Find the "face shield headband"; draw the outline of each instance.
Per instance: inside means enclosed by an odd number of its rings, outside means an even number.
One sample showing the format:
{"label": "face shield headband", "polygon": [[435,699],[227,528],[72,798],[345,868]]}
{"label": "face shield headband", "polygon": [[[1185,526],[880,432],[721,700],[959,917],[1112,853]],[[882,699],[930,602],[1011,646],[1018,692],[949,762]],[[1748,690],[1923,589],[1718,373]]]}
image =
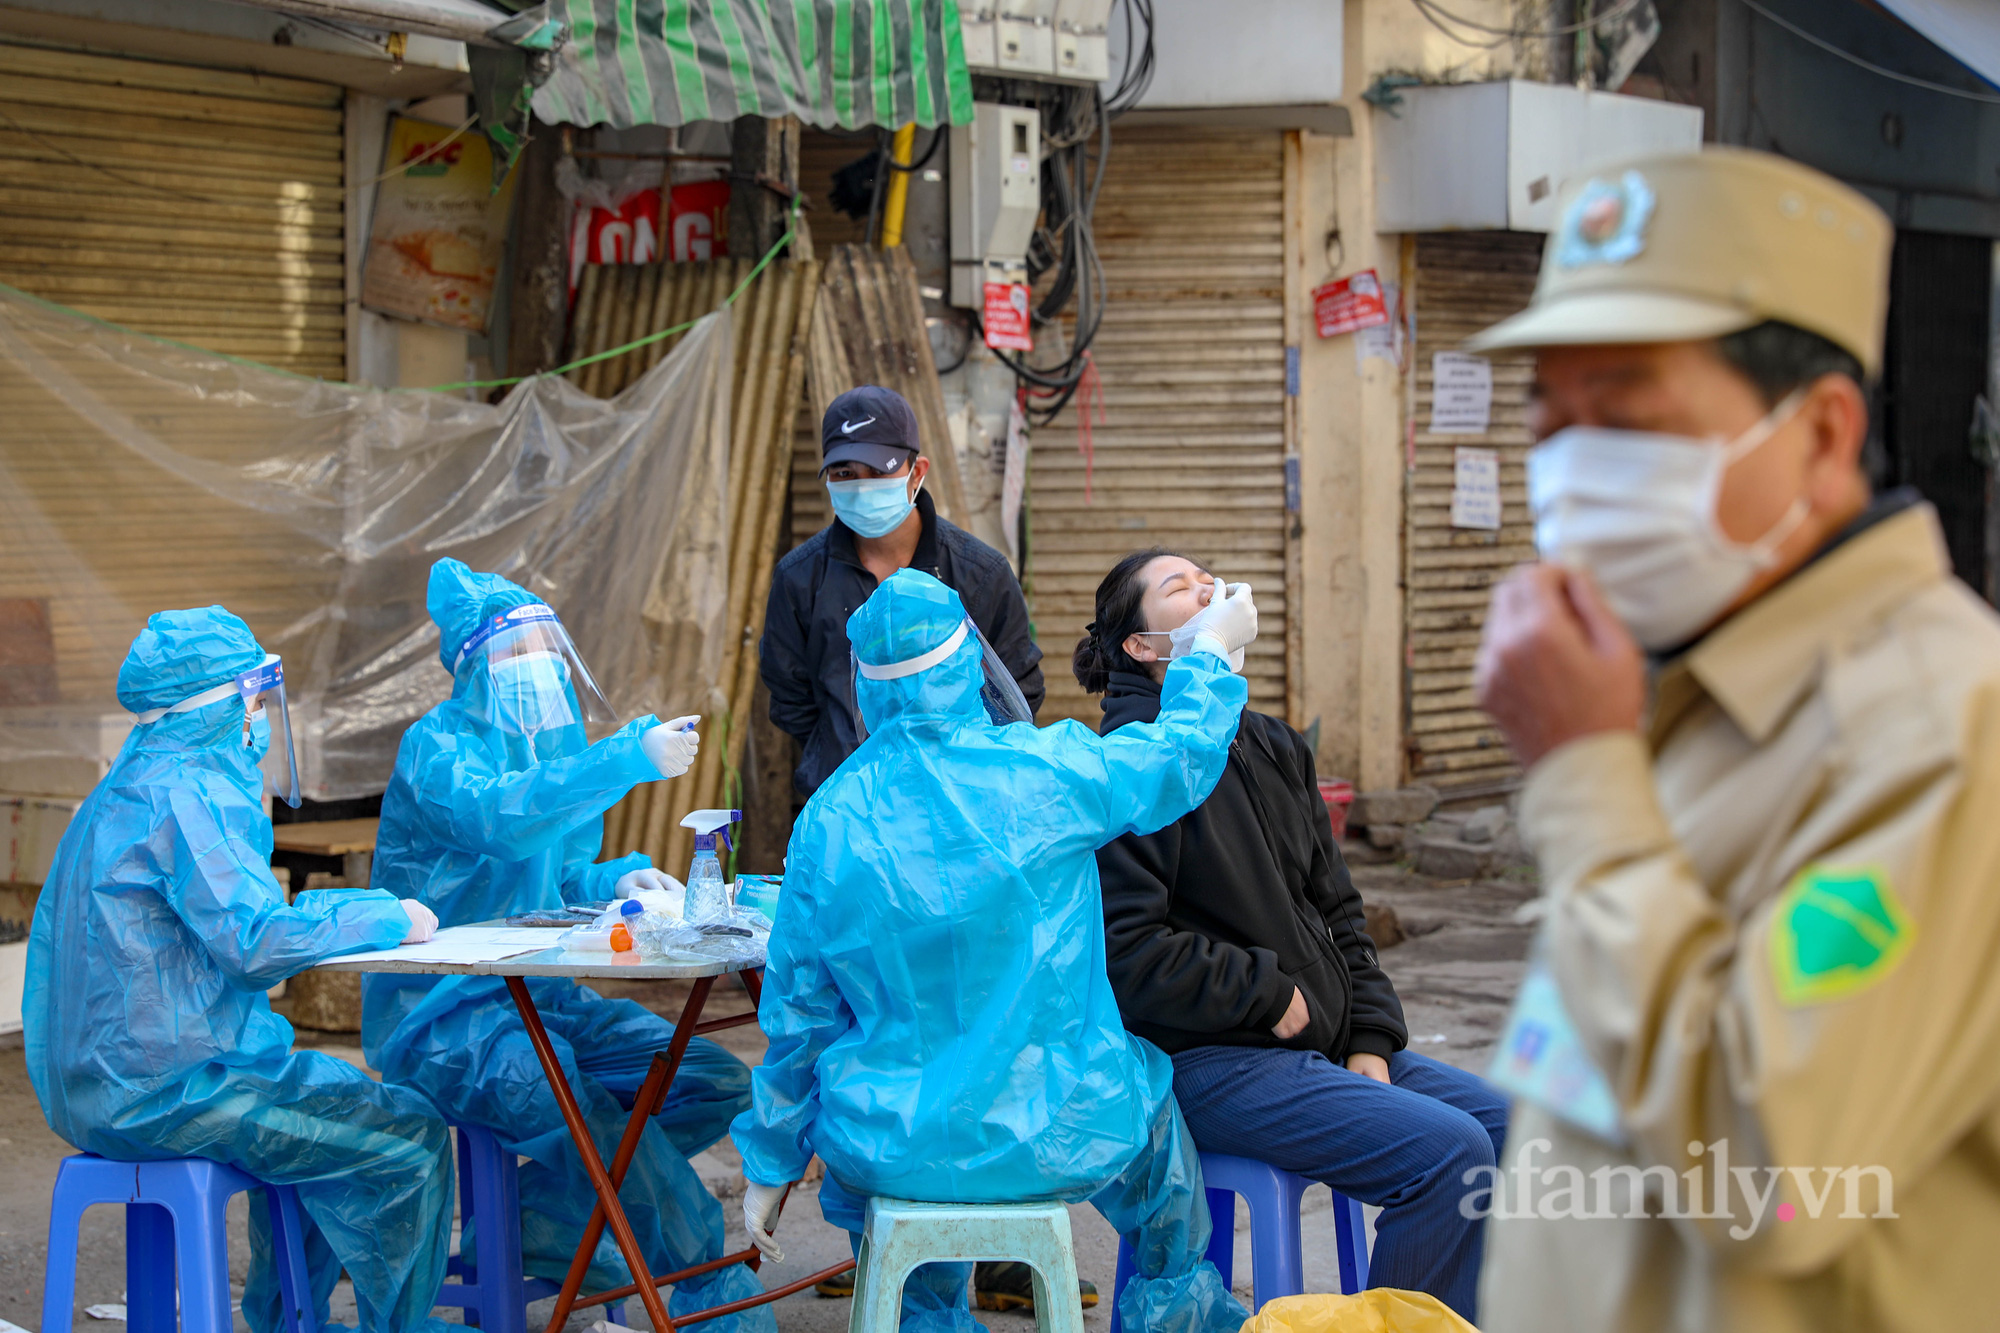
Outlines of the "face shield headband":
{"label": "face shield headband", "polygon": [[[228,681],[169,706],[147,710],[135,715],[138,725],[148,725],[169,715],[193,711],[236,695],[245,707],[245,748],[260,751],[260,765],[271,793],[296,810],[300,804],[298,776],[281,658],[268,653],[262,664]],[[270,703],[275,700],[278,724],[270,725]]]}
{"label": "face shield headband", "polygon": [[[1033,715],[1018,684],[976,625],[967,616],[941,644],[922,654],[899,662],[879,665],[867,663],[854,656],[853,667],[856,678],[880,681],[903,679],[940,665],[951,657],[969,636],[976,638],[982,651],[981,701],[989,721],[998,726],[1021,722],[1031,723]],[[868,731],[856,708],[856,725],[861,738],[865,739]]]}

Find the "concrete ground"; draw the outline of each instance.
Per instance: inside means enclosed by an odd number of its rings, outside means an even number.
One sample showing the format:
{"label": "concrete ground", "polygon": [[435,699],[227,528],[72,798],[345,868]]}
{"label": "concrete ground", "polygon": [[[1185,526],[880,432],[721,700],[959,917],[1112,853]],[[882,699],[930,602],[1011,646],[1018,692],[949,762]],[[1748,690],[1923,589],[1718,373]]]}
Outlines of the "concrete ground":
{"label": "concrete ground", "polygon": [[[1356,865],[1353,875],[1367,900],[1394,908],[1410,938],[1381,954],[1402,998],[1415,1050],[1464,1068],[1483,1071],[1520,975],[1530,930],[1513,916],[1533,894],[1529,882],[1513,879],[1446,884],[1391,866]],[[38,1331],[50,1191],[58,1162],[72,1150],[47,1129],[27,1078],[17,1036],[0,1053],[0,1321]],[[117,1305],[124,1293],[123,1217],[116,1209],[98,1208],[86,1215],[81,1236],[74,1325],[75,1333],[123,1333],[119,1321],[87,1316],[86,1307]],[[848,1237],[820,1218],[814,1185],[796,1190],[778,1234],[787,1262],[763,1268],[767,1286],[779,1286],[849,1255]],[[1071,1210],[1079,1272],[1102,1289],[1107,1299],[1084,1317],[1089,1330],[1106,1328],[1118,1238],[1092,1208],[1079,1205]],[[1329,1195],[1318,1187],[1307,1197],[1304,1227],[1309,1290],[1337,1290]],[[775,1306],[781,1333],[838,1333],[846,1328],[850,1303],[816,1297],[809,1289]],[[723,1204],[733,1244],[740,1235],[741,1163],[727,1139],[699,1157],[695,1163]],[[677,1016],[685,992],[672,985],[636,983],[616,989],[669,1016]],[[718,1034],[717,1039],[751,1064],[761,1058],[765,1041],[750,1024]],[[239,1293],[249,1262],[243,1227],[244,1199],[233,1209],[231,1278]],[[361,1065],[358,1037],[300,1032],[301,1041]],[[1238,1217],[1236,1271],[1239,1294],[1248,1301],[1248,1221]],[[992,1333],[1026,1333],[1033,1323],[1028,1315],[980,1313]],[[739,990],[715,995],[706,1015],[748,1011],[747,997]],[[356,1315],[345,1281],[335,1296],[333,1318],[351,1325]],[[651,1326],[636,1301],[626,1307],[627,1323],[641,1329]],[[595,1311],[571,1318],[576,1330],[599,1318]],[[547,1302],[533,1312],[546,1319]]]}

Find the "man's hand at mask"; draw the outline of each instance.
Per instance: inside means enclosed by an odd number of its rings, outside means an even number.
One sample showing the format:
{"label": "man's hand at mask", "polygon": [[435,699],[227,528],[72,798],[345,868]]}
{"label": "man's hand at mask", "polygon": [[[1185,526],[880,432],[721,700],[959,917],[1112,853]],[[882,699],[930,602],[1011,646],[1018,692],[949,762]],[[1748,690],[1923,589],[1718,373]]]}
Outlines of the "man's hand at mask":
{"label": "man's hand at mask", "polygon": [[1645,671],[1641,650],[1586,574],[1557,565],[1531,564],[1514,570],[1494,590],[1474,673],[1479,706],[1493,717],[1521,763],[1528,767],[1570,740],[1607,731],[1635,731],[1639,726],[1645,698]]}

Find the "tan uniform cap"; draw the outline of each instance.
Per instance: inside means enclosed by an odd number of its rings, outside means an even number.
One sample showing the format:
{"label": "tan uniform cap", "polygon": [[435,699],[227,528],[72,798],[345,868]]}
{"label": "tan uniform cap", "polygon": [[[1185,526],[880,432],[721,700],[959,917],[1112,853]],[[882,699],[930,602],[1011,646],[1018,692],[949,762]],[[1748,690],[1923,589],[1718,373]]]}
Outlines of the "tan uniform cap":
{"label": "tan uniform cap", "polygon": [[1854,354],[1870,377],[1880,370],[1893,226],[1865,196],[1819,172],[1779,156],[1742,149],[1712,148],[1700,152],[1653,155],[1611,165],[1565,184],[1558,204],[1559,227],[1548,238],[1537,288],[1528,309],[1472,337],[1465,345],[1475,351],[1586,344],[1666,342],[1713,338],[1775,319],[1815,332]]}

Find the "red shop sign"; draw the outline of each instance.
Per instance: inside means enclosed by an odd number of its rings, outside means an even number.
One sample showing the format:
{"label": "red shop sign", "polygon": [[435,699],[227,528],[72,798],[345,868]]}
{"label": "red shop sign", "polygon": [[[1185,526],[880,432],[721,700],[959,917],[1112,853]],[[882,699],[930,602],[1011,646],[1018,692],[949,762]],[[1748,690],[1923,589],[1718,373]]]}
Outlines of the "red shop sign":
{"label": "red shop sign", "polygon": [[1322,285],[1313,291],[1314,311],[1318,335],[1323,339],[1389,323],[1389,317],[1383,291],[1375,270],[1367,269]]}

